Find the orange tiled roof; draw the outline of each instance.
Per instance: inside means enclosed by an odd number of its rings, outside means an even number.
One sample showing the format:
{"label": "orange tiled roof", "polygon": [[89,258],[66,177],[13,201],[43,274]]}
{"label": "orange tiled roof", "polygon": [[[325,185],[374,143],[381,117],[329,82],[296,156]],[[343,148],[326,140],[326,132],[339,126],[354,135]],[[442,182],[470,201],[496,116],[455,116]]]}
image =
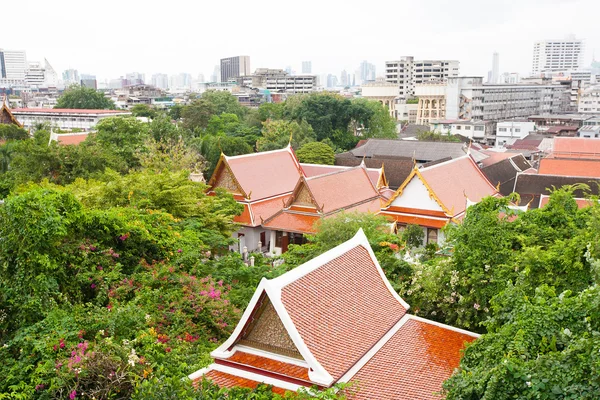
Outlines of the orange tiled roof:
{"label": "orange tiled roof", "polygon": [[419,171],[427,184],[445,207],[454,217],[466,210],[466,197],[472,202],[478,202],[484,197],[497,194],[495,187],[490,183],[470,156],[466,156],[425,168]]}
{"label": "orange tiled roof", "polygon": [[[353,168],[351,167],[330,165],[310,164],[300,163],[306,177],[308,178],[331,173],[336,172],[343,170]],[[381,169],[375,168],[366,168],[367,174],[372,183],[376,187],[378,185],[381,173]]]}
{"label": "orange tiled roof", "polygon": [[81,143],[87,139],[88,135],[88,133],[81,133],[79,134],[59,134],[55,137],[57,137],[57,142],[62,145],[77,145]]}
{"label": "orange tiled roof", "polygon": [[367,249],[362,246],[357,246],[338,257],[282,288],[281,293],[281,300],[306,346],[336,381],[350,368],[406,313],[406,309],[387,288]]}
{"label": "orange tiled roof", "polygon": [[320,220],[320,216],[315,214],[312,215],[304,213],[300,213],[291,211],[281,210],[281,211],[268,220],[263,223],[264,227],[276,230],[283,230],[288,232],[307,233],[314,233],[316,230],[314,226],[316,222]]}
{"label": "orange tiled roof", "polygon": [[327,213],[360,203],[373,198],[379,198],[379,194],[372,183],[364,167],[359,166],[329,174],[308,178],[305,181],[319,208],[322,208],[322,212]]}
{"label": "orange tiled roof", "polygon": [[[594,201],[588,199],[576,198],[575,200],[577,204],[579,209],[591,206],[594,204]],[[539,208],[541,208],[547,205],[550,199],[550,196],[546,195],[541,195],[540,197],[540,201]]]}
{"label": "orange tiled roof", "polygon": [[236,351],[233,356],[227,359],[227,362],[243,365],[246,365],[260,369],[293,378],[305,381],[310,382],[307,368],[260,356],[240,351]]}
{"label": "orange tiled roof", "polygon": [[578,158],[595,159],[600,159],[600,140],[589,138],[580,138],[556,137],[554,140],[552,157]]}
{"label": "orange tiled roof", "polygon": [[439,400],[443,382],[450,377],[459,365],[462,350],[466,344],[475,340],[474,336],[420,319],[411,316],[401,327],[352,378],[350,382],[356,382],[358,391],[348,398],[355,400],[378,399],[411,400],[415,399],[424,400]]}
{"label": "orange tiled roof", "polygon": [[406,213],[398,213],[391,210],[383,210],[381,214],[392,219],[398,223],[402,225],[407,225],[411,224],[418,225],[426,227],[435,228],[439,229],[445,226],[450,220],[449,218],[445,219],[441,219],[433,218],[421,215],[410,214]]}
{"label": "orange tiled roof", "polygon": [[[219,371],[212,370],[203,375],[217,385],[221,387],[231,388],[236,387],[241,387],[255,389],[261,382],[256,381],[244,378]],[[286,392],[286,390],[281,388],[276,387],[272,387],[272,391],[277,394],[284,395]],[[202,379],[203,378],[199,378],[196,382]]]}
{"label": "orange tiled roof", "polygon": [[231,157],[223,156],[245,193],[249,195],[252,200],[258,200],[280,195],[286,193],[292,192],[301,174],[300,167],[290,147],[285,149],[267,152],[257,153]]}
{"label": "orange tiled roof", "polygon": [[250,205],[248,203],[244,203],[242,204],[244,208],[241,215],[234,216],[234,222],[247,226],[254,226],[250,209]]}
{"label": "orange tiled roof", "polygon": [[543,158],[540,162],[538,173],[544,175],[576,176],[587,177],[600,177],[600,159],[574,159],[552,158]]}
{"label": "orange tiled roof", "polygon": [[234,221],[243,225],[246,226],[256,227],[261,225],[263,220],[270,218],[283,208],[283,202],[289,200],[289,194],[268,199],[251,202],[246,202],[240,199],[236,199],[243,205],[244,209],[241,215],[234,217]]}

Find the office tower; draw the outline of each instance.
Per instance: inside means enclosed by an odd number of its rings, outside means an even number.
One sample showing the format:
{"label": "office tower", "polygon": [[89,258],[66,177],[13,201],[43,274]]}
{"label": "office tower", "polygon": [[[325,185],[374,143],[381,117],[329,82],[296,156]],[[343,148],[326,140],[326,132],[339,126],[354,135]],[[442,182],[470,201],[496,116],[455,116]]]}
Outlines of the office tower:
{"label": "office tower", "polygon": [[27,86],[39,88],[44,86],[45,82],[45,71],[40,62],[30,62],[27,69],[25,79]]}
{"label": "office tower", "polygon": [[25,51],[16,51],[0,49],[0,78],[3,78],[15,80],[25,80],[26,74],[28,67]]}
{"label": "office tower", "polygon": [[358,78],[359,84],[363,84],[369,81],[374,81],[376,76],[376,70],[375,65],[367,62],[368,61],[363,61],[356,72]]}
{"label": "office tower", "polygon": [[545,72],[555,72],[562,71],[577,70],[583,67],[584,57],[584,45],[583,40],[571,36],[561,40],[548,40],[538,41],[534,43],[533,56],[532,75],[537,76]]}
{"label": "office tower", "polygon": [[169,88],[174,89],[191,89],[192,85],[192,78],[191,74],[187,73],[180,73],[172,76],[170,78]]}
{"label": "office tower", "polygon": [[64,71],[62,75],[65,86],[69,86],[75,84],[79,85],[80,83],[80,77],[78,71],[75,69],[69,69]]}
{"label": "office tower", "polygon": [[286,66],[285,69],[284,69],[286,73],[291,75],[292,73],[292,67],[290,66]]}
{"label": "office tower", "polygon": [[221,82],[226,82],[231,79],[236,80],[238,77],[250,75],[250,56],[236,56],[234,57],[225,58],[220,60],[220,74]]}
{"label": "office tower", "polygon": [[414,97],[415,85],[433,81],[445,81],[450,77],[458,77],[459,73],[459,61],[453,60],[416,60],[411,56],[405,56],[395,61],[386,61],[385,72],[385,78],[387,82],[394,83],[399,85],[399,97],[406,99]]}
{"label": "office tower", "polygon": [[58,80],[58,75],[54,69],[50,64],[47,59],[44,59],[45,81],[45,85],[46,87],[55,88],[57,87],[59,79]]}
{"label": "office tower", "polygon": [[137,85],[144,84],[145,82],[145,74],[140,73],[136,72],[126,73],[127,85]]}
{"label": "office tower", "polygon": [[493,55],[491,81],[491,83],[495,84],[499,83],[499,54],[496,52],[494,52]]}
{"label": "office tower", "polygon": [[327,87],[329,88],[333,88],[338,86],[338,83],[337,76],[330,74],[328,74],[327,79]]}
{"label": "office tower", "polygon": [[81,74],[81,86],[83,87],[97,89],[98,87],[96,77],[95,75],[87,74]]}
{"label": "office tower", "polygon": [[303,61],[302,64],[302,73],[305,74],[311,74],[312,72],[312,62],[310,61]]}
{"label": "office tower", "polygon": [[206,82],[204,74],[200,73],[198,75],[197,81],[200,82]]}
{"label": "office tower", "polygon": [[168,89],[169,85],[169,78],[167,74],[158,73],[153,75],[152,74],[151,82],[152,80],[152,85],[160,89]]}
{"label": "office tower", "polygon": [[343,70],[341,73],[341,85],[345,87],[348,86],[349,86],[349,76],[346,70]]}

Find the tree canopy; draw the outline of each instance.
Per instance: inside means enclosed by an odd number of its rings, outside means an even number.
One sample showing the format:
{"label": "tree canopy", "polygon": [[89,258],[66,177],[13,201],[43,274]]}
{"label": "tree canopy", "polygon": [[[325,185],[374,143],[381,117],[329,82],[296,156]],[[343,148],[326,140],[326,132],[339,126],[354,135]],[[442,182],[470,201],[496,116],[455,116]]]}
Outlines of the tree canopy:
{"label": "tree canopy", "polygon": [[72,109],[115,109],[115,104],[109,99],[104,96],[104,94],[92,88],[87,88],[82,86],[74,85],[66,90],[59,98],[55,107],[55,108]]}
{"label": "tree canopy", "polygon": [[296,153],[299,161],[303,163],[333,165],[335,161],[335,155],[333,149],[327,144],[323,142],[311,142],[302,146]]}

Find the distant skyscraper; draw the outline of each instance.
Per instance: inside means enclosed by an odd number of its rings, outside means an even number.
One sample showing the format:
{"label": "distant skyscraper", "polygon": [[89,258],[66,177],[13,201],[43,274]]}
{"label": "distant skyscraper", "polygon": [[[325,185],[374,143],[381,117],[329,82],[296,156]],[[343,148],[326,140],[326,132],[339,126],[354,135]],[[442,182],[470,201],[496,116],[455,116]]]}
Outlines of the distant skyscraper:
{"label": "distant skyscraper", "polygon": [[210,81],[213,82],[220,82],[221,74],[220,66],[218,65],[217,64],[214,68],[213,73],[211,76]]}
{"label": "distant skyscraper", "polygon": [[145,74],[140,73],[136,72],[126,73],[127,85],[137,85],[144,84],[145,82]]}
{"label": "distant skyscraper", "polygon": [[169,78],[167,74],[158,73],[153,75],[152,76],[151,81],[153,86],[160,89],[168,89],[169,85]]}
{"label": "distant skyscraper", "polygon": [[84,87],[96,89],[98,88],[96,77],[95,75],[87,74],[81,74],[81,86]]}
{"label": "distant skyscraper", "polygon": [[341,85],[345,87],[349,86],[349,76],[346,70],[343,70],[341,73]]}
{"label": "distant skyscraper", "polygon": [[198,79],[197,77],[198,82],[206,82],[204,74],[200,73],[199,75],[198,73]]}
{"label": "distant skyscraper", "polygon": [[302,73],[305,74],[311,74],[312,72],[312,62],[310,61],[303,61],[302,64]]}
{"label": "distant skyscraper", "polygon": [[45,64],[44,68],[45,72],[45,81],[46,79],[45,86],[47,87],[56,88],[58,84],[58,76],[56,72],[52,66],[50,64],[47,59],[44,59],[44,64]]}
{"label": "distant skyscraper", "polygon": [[338,83],[337,76],[330,74],[328,74],[327,79],[327,87],[329,88],[333,88],[338,86]]}
{"label": "distant skyscraper", "polygon": [[532,75],[537,76],[545,72],[555,72],[577,70],[583,67],[584,57],[584,45],[583,40],[571,36],[561,40],[549,40],[539,41],[534,43],[533,56]]}
{"label": "distant skyscraper", "polygon": [[286,66],[285,68],[285,72],[286,72],[291,75],[292,73],[292,67],[290,66]]}
{"label": "distant skyscraper", "polygon": [[80,79],[79,72],[75,69],[68,69],[63,72],[62,76],[65,86],[69,86],[75,84],[79,85],[80,83]]}
{"label": "distant skyscraper", "polygon": [[27,70],[25,79],[27,84],[32,87],[36,87],[38,88],[44,86],[45,82],[45,71],[40,62],[30,62]]}
{"label": "distant skyscraper", "polygon": [[28,67],[26,55],[25,51],[18,51],[4,50],[0,49],[0,78],[19,80],[25,80],[26,74]]}
{"label": "distant skyscraper", "polygon": [[493,55],[492,66],[491,75],[489,81],[489,83],[495,84],[499,83],[500,72],[499,71],[499,56],[498,52],[494,52]]}
{"label": "distant skyscraper", "polygon": [[376,69],[374,64],[368,63],[365,59],[360,65],[357,71],[357,76],[359,81],[358,84],[363,84],[369,81],[374,81],[376,76]]}
{"label": "distant skyscraper", "polygon": [[232,79],[237,79],[238,77],[250,75],[251,74],[250,65],[250,56],[237,56],[233,57],[225,58],[220,60],[220,72],[221,82],[226,82]]}
{"label": "distant skyscraper", "polygon": [[173,75],[170,77],[170,81],[169,88],[174,89],[191,89],[192,85],[192,78],[191,74],[187,73],[181,73],[179,74]]}

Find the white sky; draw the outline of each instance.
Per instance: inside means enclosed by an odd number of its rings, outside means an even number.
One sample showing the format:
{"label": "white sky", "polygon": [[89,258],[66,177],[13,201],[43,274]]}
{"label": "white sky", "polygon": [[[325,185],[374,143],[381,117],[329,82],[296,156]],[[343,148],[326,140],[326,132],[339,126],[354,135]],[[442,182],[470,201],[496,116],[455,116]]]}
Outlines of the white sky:
{"label": "white sky", "polygon": [[146,80],[155,72],[169,73],[190,72],[195,79],[200,72],[208,79],[220,58],[238,55],[250,55],[252,71],[258,67],[283,68],[289,65],[301,73],[301,60],[311,60],[315,74],[331,73],[339,75],[342,69],[353,73],[363,59],[376,64],[378,75],[382,73],[385,60],[392,60],[404,55],[412,55],[417,58],[456,59],[461,62],[461,75],[486,76],[492,65],[492,52],[500,53],[500,72],[530,72],[533,42],[542,39],[560,39],[571,33],[586,41],[586,67],[591,61],[593,52],[600,60],[600,0],[366,0],[306,0],[290,2],[285,0],[166,1],[110,0],[93,1],[87,0],[23,0],[2,2],[0,48],[27,51],[28,61],[42,61],[45,56],[59,74],[67,67],[97,75],[99,79],[114,78],[135,71],[146,73]]}

